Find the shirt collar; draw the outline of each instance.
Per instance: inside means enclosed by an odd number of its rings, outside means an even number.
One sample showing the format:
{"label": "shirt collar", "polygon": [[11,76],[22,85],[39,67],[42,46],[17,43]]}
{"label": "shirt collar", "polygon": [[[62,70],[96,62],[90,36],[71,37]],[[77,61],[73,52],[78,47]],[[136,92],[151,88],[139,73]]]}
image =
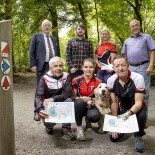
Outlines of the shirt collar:
{"label": "shirt collar", "polygon": [[131,38],[136,38],[140,36],[142,36],[143,33],[141,32],[137,35],[139,36],[137,36],[133,34],[132,34]]}
{"label": "shirt collar", "polygon": [[[132,71],[128,70],[128,75],[127,80],[128,82],[131,76],[131,72]],[[117,81],[119,81],[119,75],[117,78]]]}
{"label": "shirt collar", "polygon": [[[93,76],[89,81],[88,83],[89,83],[94,80]],[[83,74],[82,77],[86,83],[86,81],[85,76]]]}
{"label": "shirt collar", "polygon": [[55,79],[59,79],[63,76],[64,72],[58,77],[56,77],[50,70],[47,72],[47,76],[48,75],[53,78]]}
{"label": "shirt collar", "polygon": [[77,37],[76,35],[76,40],[81,41],[82,41],[86,38],[79,39],[78,35]]}
{"label": "shirt collar", "polygon": [[44,37],[50,36],[51,35],[47,34],[43,33]]}

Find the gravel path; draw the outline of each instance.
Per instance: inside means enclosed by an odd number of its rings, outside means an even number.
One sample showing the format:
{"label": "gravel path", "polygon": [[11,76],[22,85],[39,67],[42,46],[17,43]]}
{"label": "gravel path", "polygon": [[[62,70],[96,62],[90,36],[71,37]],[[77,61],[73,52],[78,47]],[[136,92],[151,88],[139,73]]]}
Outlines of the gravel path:
{"label": "gravel path", "polygon": [[[34,85],[34,81],[35,81],[34,77],[28,77],[30,78],[20,79],[20,83],[16,83],[19,79],[14,84],[14,102],[15,124],[16,150],[16,155],[132,155],[140,154],[134,151],[133,134],[129,134],[124,137],[123,141],[116,143],[112,143],[109,139],[108,133],[101,135],[97,133],[97,124],[93,124],[94,130],[86,133],[87,137],[87,141],[81,142],[76,141],[74,142],[69,141],[62,137],[61,130],[61,125],[57,125],[54,129],[54,135],[47,135],[44,128],[42,122],[35,122],[33,119],[33,106],[34,90],[35,92]],[[155,87],[151,86],[151,97],[149,109],[149,124],[148,122],[149,127],[145,130],[147,134],[144,136],[145,150],[144,155],[155,155]],[[73,124],[72,128],[75,128],[75,124]]]}

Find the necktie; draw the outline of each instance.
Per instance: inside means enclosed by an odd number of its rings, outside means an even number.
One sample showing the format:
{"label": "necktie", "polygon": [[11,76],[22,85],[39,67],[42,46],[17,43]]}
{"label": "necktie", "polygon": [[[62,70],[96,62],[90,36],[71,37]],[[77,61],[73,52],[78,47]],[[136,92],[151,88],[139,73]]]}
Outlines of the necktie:
{"label": "necktie", "polygon": [[53,54],[50,42],[49,37],[50,36],[45,36],[47,37],[47,41],[49,50],[49,57],[52,58],[53,56]]}

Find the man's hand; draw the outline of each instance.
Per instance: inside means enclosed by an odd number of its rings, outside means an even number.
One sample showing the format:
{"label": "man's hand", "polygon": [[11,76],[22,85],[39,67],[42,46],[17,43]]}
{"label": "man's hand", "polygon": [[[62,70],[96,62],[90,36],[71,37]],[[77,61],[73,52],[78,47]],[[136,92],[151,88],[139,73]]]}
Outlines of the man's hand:
{"label": "man's hand", "polygon": [[114,132],[109,132],[109,134],[113,137],[111,138],[117,139],[118,137],[118,133]]}
{"label": "man's hand", "polygon": [[31,70],[34,72],[37,72],[37,66],[33,66],[32,68],[31,66]]}
{"label": "man's hand", "polygon": [[78,70],[75,68],[71,68],[70,71],[72,73],[74,73]]}
{"label": "man's hand", "polygon": [[149,65],[146,71],[146,74],[149,76],[153,70],[153,65]]}
{"label": "man's hand", "polygon": [[43,103],[44,107],[46,103],[49,102],[54,102],[54,99],[52,98],[47,98],[49,99],[45,99]]}
{"label": "man's hand", "polygon": [[42,118],[48,118],[49,116],[45,110],[41,110],[39,113],[39,116]]}
{"label": "man's hand", "polygon": [[122,118],[123,120],[127,120],[129,118],[130,114],[129,115],[130,112],[128,110],[127,112],[121,115],[118,115],[118,118]]}

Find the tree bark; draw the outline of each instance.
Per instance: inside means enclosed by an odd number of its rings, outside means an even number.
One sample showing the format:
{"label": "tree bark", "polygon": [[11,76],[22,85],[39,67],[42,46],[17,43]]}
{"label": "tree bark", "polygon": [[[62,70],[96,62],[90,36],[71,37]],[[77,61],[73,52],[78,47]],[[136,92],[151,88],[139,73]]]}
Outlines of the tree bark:
{"label": "tree bark", "polygon": [[96,0],[94,0],[95,6],[96,17],[96,21],[97,25],[96,26],[97,30],[97,34],[98,42],[99,44],[99,24],[98,13]]}
{"label": "tree bark", "polygon": [[82,6],[82,4],[80,3],[78,3],[78,8],[80,13],[81,19],[82,17],[82,21],[86,28],[85,31],[85,38],[88,38],[87,25],[87,23],[84,13]]}

